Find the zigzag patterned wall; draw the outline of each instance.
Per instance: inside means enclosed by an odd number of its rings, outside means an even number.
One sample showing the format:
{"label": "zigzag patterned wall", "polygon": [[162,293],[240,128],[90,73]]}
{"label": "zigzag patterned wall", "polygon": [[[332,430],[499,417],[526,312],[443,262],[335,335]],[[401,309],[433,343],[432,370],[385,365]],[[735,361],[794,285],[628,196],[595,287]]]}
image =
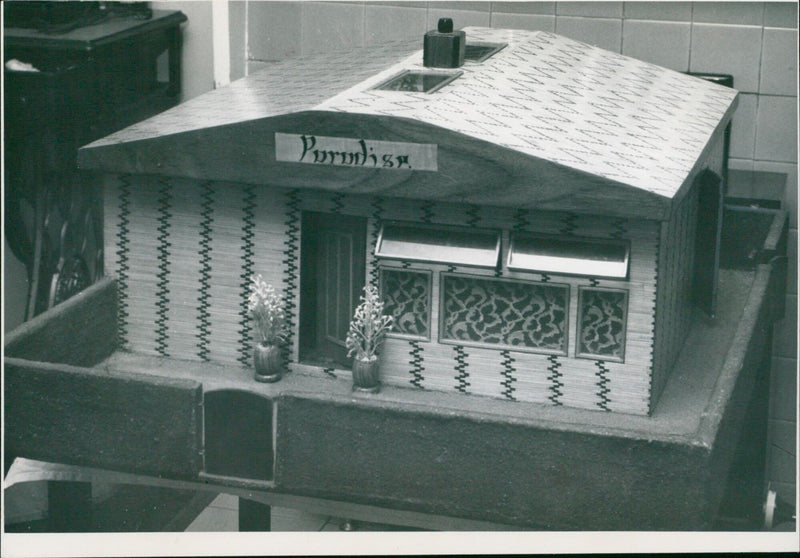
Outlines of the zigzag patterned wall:
{"label": "zigzag patterned wall", "polygon": [[[289,319],[294,326],[286,356],[295,372],[350,380],[350,371],[297,364],[301,230],[302,211],[338,212],[367,217],[367,282],[378,285],[380,266],[404,269],[421,267],[431,271],[431,330],[429,339],[389,338],[382,354],[382,381],[411,388],[449,391],[504,399],[639,414],[648,413],[653,352],[653,316],[656,295],[655,260],[660,224],[648,221],[631,221],[548,212],[544,213],[329,194],[320,192],[274,189],[237,184],[148,177],[117,176],[106,179],[106,270],[118,277],[120,294],[119,337],[124,349],[149,355],[250,366],[252,335],[244,311],[250,277],[257,272],[286,296]],[[632,239],[630,278],[626,281],[557,276],[506,270],[477,270],[461,266],[429,265],[395,261],[379,263],[373,255],[381,218],[505,229],[503,244],[508,245],[508,230]],[[444,272],[569,285],[569,310],[566,355],[559,355],[439,342],[440,273]],[[579,286],[629,290],[627,337],[624,362],[575,358]]]}

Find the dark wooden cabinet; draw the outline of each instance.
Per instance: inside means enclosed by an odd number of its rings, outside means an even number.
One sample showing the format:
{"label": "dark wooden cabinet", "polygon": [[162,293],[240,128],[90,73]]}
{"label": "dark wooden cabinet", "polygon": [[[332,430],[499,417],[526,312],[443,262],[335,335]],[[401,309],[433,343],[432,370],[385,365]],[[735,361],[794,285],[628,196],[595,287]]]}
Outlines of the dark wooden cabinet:
{"label": "dark wooden cabinet", "polygon": [[25,319],[31,318],[91,284],[103,274],[102,205],[92,181],[77,171],[76,154],[79,147],[179,103],[181,87],[181,24],[188,18],[179,11],[155,11],[145,20],[141,16],[107,17],[98,23],[54,34],[31,28],[4,27],[4,64],[13,59],[30,64],[39,71],[21,71],[5,66],[5,147],[5,233],[12,252],[26,266],[28,285]]}

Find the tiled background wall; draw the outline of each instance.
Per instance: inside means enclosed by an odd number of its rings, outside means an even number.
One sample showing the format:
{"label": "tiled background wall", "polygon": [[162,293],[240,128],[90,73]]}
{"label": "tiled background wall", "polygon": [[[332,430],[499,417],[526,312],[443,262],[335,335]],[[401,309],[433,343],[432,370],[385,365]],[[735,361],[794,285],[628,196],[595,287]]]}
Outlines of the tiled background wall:
{"label": "tiled background wall", "polygon": [[787,317],[776,328],[773,365],[768,477],[783,499],[795,501],[795,461],[797,345],[797,85],[797,2],[327,2],[247,2],[247,55],[250,72],[264,66],[270,61],[328,50],[375,44],[393,39],[419,39],[421,49],[424,31],[435,28],[438,17],[451,16],[456,27],[482,26],[550,31],[680,71],[689,71],[733,74],[735,87],[741,92],[740,104],[733,120],[730,168],[787,173],[784,202],[791,214],[789,287],[786,295]]}

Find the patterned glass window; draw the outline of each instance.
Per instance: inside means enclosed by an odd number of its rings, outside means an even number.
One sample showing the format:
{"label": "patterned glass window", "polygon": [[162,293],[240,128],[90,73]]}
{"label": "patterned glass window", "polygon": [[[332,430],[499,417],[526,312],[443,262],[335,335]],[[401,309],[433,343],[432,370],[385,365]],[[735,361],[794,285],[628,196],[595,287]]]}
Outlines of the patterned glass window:
{"label": "patterned glass window", "polygon": [[624,361],[626,329],[628,291],[618,290],[579,287],[578,316],[578,334],[576,356],[607,360]]}
{"label": "patterned glass window", "polygon": [[427,271],[383,268],[381,272],[381,286],[380,290],[384,304],[384,312],[394,317],[394,323],[391,335],[430,340],[430,329],[431,273]]}
{"label": "patterned glass window", "polygon": [[566,354],[567,346],[569,296],[569,285],[527,282],[451,274],[442,274],[439,342],[493,347],[551,354]]}

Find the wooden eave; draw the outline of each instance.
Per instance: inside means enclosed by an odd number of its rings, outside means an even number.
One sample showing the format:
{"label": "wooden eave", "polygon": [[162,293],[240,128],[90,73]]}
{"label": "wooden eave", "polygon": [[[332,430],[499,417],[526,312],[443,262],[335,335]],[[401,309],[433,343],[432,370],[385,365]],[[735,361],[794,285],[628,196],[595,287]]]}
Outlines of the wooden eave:
{"label": "wooden eave", "polygon": [[[371,195],[503,207],[532,208],[661,219],[669,215],[670,199],[534,157],[448,130],[402,118],[320,111],[304,111],[295,113],[120,144],[111,144],[82,150],[79,161],[82,167],[118,173],[158,175],[291,188],[323,190],[338,193]],[[322,136],[366,137],[387,141],[433,144],[438,145],[438,171],[392,170],[290,163],[275,160],[275,132],[282,133],[312,133]]]}
{"label": "wooden eave", "polygon": [[[154,174],[384,196],[667,220],[674,203],[681,198],[701,168],[708,150],[721,135],[735,108],[736,91],[548,33],[467,28],[468,42],[505,42],[508,46],[483,63],[465,63],[457,80],[432,94],[376,90],[375,85],[402,71],[422,71],[421,52],[408,43],[286,61],[224,89],[215,91],[80,150],[79,166],[113,172]],[[437,145],[436,171],[368,169],[290,163],[276,160],[275,133],[324,136]],[[332,71],[355,59],[355,70]]]}

